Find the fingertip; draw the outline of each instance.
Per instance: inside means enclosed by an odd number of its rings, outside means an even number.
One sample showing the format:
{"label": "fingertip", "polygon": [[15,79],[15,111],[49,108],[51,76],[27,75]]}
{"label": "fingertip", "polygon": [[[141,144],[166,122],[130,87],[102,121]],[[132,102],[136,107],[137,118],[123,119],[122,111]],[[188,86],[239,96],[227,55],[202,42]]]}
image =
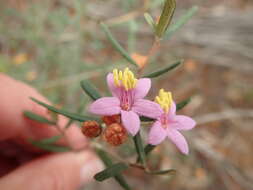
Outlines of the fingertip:
{"label": "fingertip", "polygon": [[83,152],[77,153],[72,152],[52,155],[33,161],[19,168],[1,179],[0,180],[0,189],[5,189],[34,190],[32,189],[40,190],[44,189],[51,190],[72,190],[90,182],[95,174],[103,169],[103,165],[93,152],[87,150]]}

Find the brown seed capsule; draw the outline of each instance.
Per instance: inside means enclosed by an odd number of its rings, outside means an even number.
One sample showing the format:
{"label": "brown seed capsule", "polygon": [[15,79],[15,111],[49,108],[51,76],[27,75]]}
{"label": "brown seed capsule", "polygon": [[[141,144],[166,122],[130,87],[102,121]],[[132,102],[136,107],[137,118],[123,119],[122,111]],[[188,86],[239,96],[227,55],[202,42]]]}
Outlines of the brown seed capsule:
{"label": "brown seed capsule", "polygon": [[114,123],[120,123],[121,122],[121,118],[119,114],[117,115],[107,116],[103,116],[102,119],[104,123],[108,126]]}
{"label": "brown seed capsule", "polygon": [[101,134],[102,130],[102,127],[95,121],[85,121],[82,126],[82,132],[86,137],[93,138],[97,137]]}
{"label": "brown seed capsule", "polygon": [[103,134],[104,139],[110,144],[114,146],[117,146],[123,144],[127,139],[127,133],[126,129],[120,124],[118,123],[114,123],[110,125],[109,125],[105,130]]}

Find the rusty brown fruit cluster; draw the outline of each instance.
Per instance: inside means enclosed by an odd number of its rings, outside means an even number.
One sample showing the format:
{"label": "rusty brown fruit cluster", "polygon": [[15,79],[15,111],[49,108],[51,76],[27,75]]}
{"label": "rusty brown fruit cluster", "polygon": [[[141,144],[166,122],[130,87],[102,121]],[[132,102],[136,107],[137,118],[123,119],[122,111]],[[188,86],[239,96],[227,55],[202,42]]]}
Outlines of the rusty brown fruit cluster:
{"label": "rusty brown fruit cluster", "polygon": [[[102,119],[103,121],[106,125],[106,127],[103,132],[103,139],[111,145],[116,146],[118,146],[124,143],[127,139],[128,135],[126,130],[122,124],[121,123],[121,119],[120,115],[114,115],[112,116],[103,116]],[[85,136],[89,138],[93,138],[97,137],[101,135],[103,129],[99,123],[95,121],[85,121],[82,126],[82,132]]]}
{"label": "rusty brown fruit cluster", "polygon": [[127,139],[127,133],[126,129],[120,124],[118,123],[114,123],[110,125],[104,130],[103,136],[106,141],[107,142],[112,145],[115,146],[117,146],[123,144]]}
{"label": "rusty brown fruit cluster", "polygon": [[113,115],[111,116],[103,116],[102,119],[104,123],[108,126],[114,123],[121,123],[121,119],[120,115]]}
{"label": "rusty brown fruit cluster", "polygon": [[99,136],[102,132],[102,127],[95,121],[85,121],[82,126],[82,132],[86,137],[90,138],[94,138]]}

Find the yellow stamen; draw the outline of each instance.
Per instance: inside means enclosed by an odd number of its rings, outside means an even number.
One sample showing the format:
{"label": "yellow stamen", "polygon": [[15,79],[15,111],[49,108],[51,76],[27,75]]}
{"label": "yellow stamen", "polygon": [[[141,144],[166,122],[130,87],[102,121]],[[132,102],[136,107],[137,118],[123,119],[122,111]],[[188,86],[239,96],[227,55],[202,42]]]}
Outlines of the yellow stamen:
{"label": "yellow stamen", "polygon": [[113,70],[113,76],[115,85],[119,87],[122,86],[124,87],[127,91],[136,87],[137,81],[137,80],[134,75],[132,71],[129,70],[129,68],[125,68],[124,71],[119,71],[116,69]]}
{"label": "yellow stamen", "polygon": [[160,95],[156,96],[155,101],[156,103],[160,104],[161,108],[166,112],[168,112],[171,106],[173,101],[171,92],[167,92],[163,90],[165,89],[160,89],[159,94]]}

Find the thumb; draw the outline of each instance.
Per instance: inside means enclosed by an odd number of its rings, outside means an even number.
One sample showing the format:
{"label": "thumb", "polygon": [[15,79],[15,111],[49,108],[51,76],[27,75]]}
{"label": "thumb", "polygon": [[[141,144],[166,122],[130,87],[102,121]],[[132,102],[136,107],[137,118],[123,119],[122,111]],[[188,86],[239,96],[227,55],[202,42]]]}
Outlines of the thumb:
{"label": "thumb", "polygon": [[71,152],[51,155],[40,158],[22,166],[9,174],[0,179],[0,189],[38,190],[73,190],[89,182],[96,173],[102,170],[103,167],[102,164],[94,154],[87,150],[87,151],[79,153],[75,153]]}

